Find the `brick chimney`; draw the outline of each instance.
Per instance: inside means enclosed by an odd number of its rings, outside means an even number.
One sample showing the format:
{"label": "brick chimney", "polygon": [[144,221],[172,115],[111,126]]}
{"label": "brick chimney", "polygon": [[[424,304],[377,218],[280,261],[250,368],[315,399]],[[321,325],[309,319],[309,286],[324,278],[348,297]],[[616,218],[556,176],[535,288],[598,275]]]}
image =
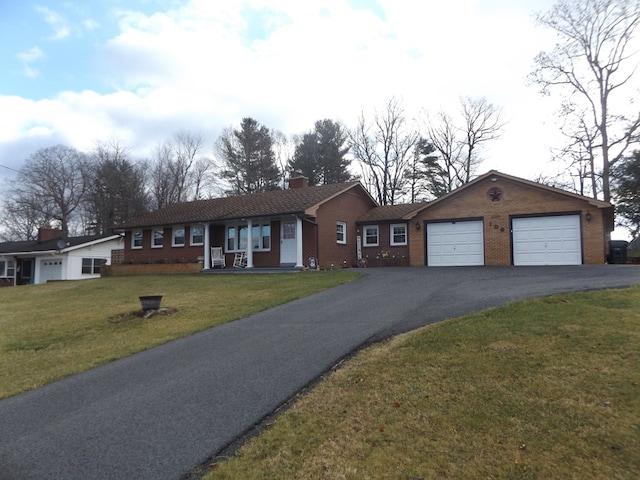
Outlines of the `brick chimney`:
{"label": "brick chimney", "polygon": [[42,227],[38,229],[38,243],[42,243],[46,241],[55,239],[62,238],[63,234],[62,230],[54,228],[49,226],[47,227]]}
{"label": "brick chimney", "polygon": [[309,186],[308,183],[308,178],[300,174],[294,176],[289,179],[289,189],[294,189],[305,188]]}

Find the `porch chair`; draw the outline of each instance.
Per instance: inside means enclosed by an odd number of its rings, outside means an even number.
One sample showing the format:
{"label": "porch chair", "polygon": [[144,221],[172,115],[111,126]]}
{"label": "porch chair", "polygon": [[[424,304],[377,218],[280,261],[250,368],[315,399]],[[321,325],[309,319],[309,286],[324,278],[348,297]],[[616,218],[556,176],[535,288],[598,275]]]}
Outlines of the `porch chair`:
{"label": "porch chair", "polygon": [[216,265],[220,266],[224,269],[226,266],[226,262],[224,254],[221,247],[211,247],[211,268],[215,268]]}
{"label": "porch chair", "polygon": [[247,265],[247,259],[246,252],[237,252],[236,254],[235,252],[233,267],[236,268],[245,268]]}

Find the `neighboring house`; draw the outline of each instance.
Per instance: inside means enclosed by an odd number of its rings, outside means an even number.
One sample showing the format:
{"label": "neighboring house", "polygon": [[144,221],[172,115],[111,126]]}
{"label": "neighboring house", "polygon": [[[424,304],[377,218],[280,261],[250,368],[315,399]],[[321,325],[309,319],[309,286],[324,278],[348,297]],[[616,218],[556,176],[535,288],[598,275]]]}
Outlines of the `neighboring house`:
{"label": "neighboring house", "polygon": [[292,177],[289,190],[180,203],[130,220],[114,229],[125,234],[124,263],[167,263],[204,261],[204,270],[211,268],[211,247],[222,247],[229,268],[238,253],[246,256],[246,267],[301,267],[315,264],[320,268],[366,265],[456,266],[461,265],[534,265],[603,264],[606,258],[608,239],[613,228],[613,208],[611,204],[494,171],[490,172],[432,202],[380,207],[359,182],[355,182],[309,187],[305,177]]}
{"label": "neighboring house", "polygon": [[65,237],[60,229],[40,228],[37,240],[0,243],[0,284],[7,285],[39,284],[57,280],[76,280],[100,277],[100,267],[111,263],[111,251],[122,247],[122,239],[120,235],[85,236],[79,237]]}

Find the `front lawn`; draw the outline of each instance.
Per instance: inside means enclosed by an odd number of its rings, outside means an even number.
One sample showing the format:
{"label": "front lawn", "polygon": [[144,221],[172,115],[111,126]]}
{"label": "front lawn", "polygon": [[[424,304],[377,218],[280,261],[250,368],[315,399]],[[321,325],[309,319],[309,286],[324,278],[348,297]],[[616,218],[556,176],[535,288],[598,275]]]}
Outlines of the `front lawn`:
{"label": "front lawn", "polygon": [[[111,277],[92,280],[50,283],[43,285],[0,288],[0,398],[4,398],[178,338],[246,316],[358,278],[359,273],[346,271],[327,271],[290,274],[195,275],[170,275]],[[162,307],[175,309],[175,313],[144,319],[128,315],[141,309],[138,295],[163,294]]]}
{"label": "front lawn", "polygon": [[206,480],[223,479],[465,479],[637,479],[640,471],[640,286],[630,289],[561,295],[516,303],[433,325],[368,348],[329,376],[230,459],[218,458],[212,463]]}

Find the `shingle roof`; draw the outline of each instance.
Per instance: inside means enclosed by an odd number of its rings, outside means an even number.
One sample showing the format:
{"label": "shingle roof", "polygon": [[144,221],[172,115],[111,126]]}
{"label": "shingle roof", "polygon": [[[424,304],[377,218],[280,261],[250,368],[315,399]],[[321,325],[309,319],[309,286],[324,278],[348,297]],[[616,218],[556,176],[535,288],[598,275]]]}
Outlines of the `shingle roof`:
{"label": "shingle roof", "polygon": [[[0,255],[7,254],[34,252],[44,252],[60,250],[58,243],[61,238],[56,238],[40,242],[36,240],[26,241],[4,242],[0,244]],[[65,249],[93,242],[99,240],[114,237],[110,234],[108,235],[98,235],[73,237],[65,238]]]}
{"label": "shingle roof", "polygon": [[385,221],[402,220],[407,215],[422,208],[428,204],[424,203],[407,204],[393,205],[379,206],[372,209],[357,219],[357,222],[362,223],[378,221]]}
{"label": "shingle roof", "polygon": [[[164,226],[191,223],[219,221],[246,218],[251,218],[291,214],[313,214],[312,210],[326,201],[348,190],[359,189],[371,198],[359,182],[347,182],[313,187],[309,187],[250,194],[245,195],[187,202],[175,204],[159,210],[138,216],[113,227],[117,230],[121,230],[139,227]],[[372,205],[376,202],[371,199]]]}

